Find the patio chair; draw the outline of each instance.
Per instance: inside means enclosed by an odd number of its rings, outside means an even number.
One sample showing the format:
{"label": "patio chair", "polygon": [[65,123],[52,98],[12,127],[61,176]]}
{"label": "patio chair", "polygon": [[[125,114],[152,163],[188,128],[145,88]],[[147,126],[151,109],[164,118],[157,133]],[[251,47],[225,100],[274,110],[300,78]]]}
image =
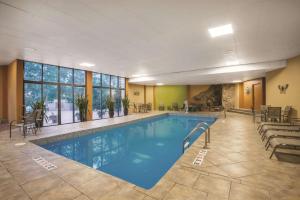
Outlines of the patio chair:
{"label": "patio chair", "polygon": [[137,104],[135,103],[133,103],[133,112],[136,113],[138,112]]}
{"label": "patio chair", "polygon": [[[270,106],[266,105],[261,105],[260,107],[260,111],[257,113],[254,109],[254,118],[255,122],[260,123],[260,124],[266,122],[267,120],[267,115],[268,107]],[[257,122],[256,119],[259,118],[260,118],[260,121]]]}
{"label": "patio chair", "polygon": [[265,145],[265,146],[267,150],[270,144],[271,139],[276,138],[300,138],[300,130],[298,131],[268,131],[265,135],[265,139],[266,137],[267,141]]}
{"label": "patio chair", "polygon": [[32,134],[36,135],[37,130],[39,121],[37,121],[37,117],[41,111],[42,110],[38,109],[30,113],[25,114],[24,118],[23,116],[23,121],[22,123],[14,124],[16,121],[14,120],[10,122],[10,137],[11,139],[11,134],[12,126],[15,126],[23,129],[23,135],[25,138],[27,133],[28,134],[31,130]]}
{"label": "patio chair", "polygon": [[145,106],[147,107],[147,110],[149,113],[152,109],[152,105],[153,104],[149,103]]}
{"label": "patio chair", "polygon": [[272,158],[272,157],[278,149],[285,149],[296,150],[300,150],[300,139],[296,138],[274,138],[270,141],[270,145],[273,149],[272,154],[271,152],[270,159]]}
{"label": "patio chair", "polygon": [[172,103],[172,110],[177,111],[179,111],[178,103]]}
{"label": "patio chair", "polygon": [[159,104],[159,111],[164,111],[165,109],[165,108],[164,104],[160,103],[162,104]]}
{"label": "patio chair", "polygon": [[281,107],[268,107],[267,120],[270,120],[272,122],[281,122]]}
{"label": "patio chair", "polygon": [[282,119],[281,121],[286,123],[290,123],[291,121],[292,110],[292,106],[286,106],[284,110],[282,115]]}
{"label": "patio chair", "polygon": [[51,119],[52,124],[56,124],[58,120],[57,119],[57,115],[56,115],[52,112],[50,116],[49,117],[50,121]]}

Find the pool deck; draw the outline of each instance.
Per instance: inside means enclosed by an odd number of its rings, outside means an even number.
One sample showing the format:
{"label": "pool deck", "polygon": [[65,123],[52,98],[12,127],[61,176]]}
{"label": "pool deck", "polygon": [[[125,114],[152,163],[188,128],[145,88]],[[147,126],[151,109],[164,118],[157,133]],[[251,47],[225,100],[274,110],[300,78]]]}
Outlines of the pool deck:
{"label": "pool deck", "polygon": [[[30,140],[58,136],[64,137],[71,132],[83,132],[87,129],[94,129],[128,122],[162,114],[160,111],[146,114],[135,114],[124,117],[42,128],[38,133],[38,136],[22,137],[18,129],[14,129],[12,140],[9,139],[7,131],[0,132],[0,199],[10,200],[15,199],[41,199],[50,200],[69,199],[84,200],[109,199],[114,200],[129,199],[138,199],[153,200],[157,199],[174,200],[202,200],[217,200],[280,199],[300,199],[300,165],[287,162],[278,161],[276,156],[269,160],[270,151],[266,152],[250,116],[232,113],[228,113],[226,119],[222,117],[211,126],[211,142],[206,156],[201,166],[191,164],[204,144],[204,135],[201,136],[161,179],[152,189],[146,190],[112,176],[48,151],[28,141]],[[58,167],[56,169],[48,171],[31,159],[37,156],[41,156]],[[14,145],[21,142],[27,143],[21,146]]]}

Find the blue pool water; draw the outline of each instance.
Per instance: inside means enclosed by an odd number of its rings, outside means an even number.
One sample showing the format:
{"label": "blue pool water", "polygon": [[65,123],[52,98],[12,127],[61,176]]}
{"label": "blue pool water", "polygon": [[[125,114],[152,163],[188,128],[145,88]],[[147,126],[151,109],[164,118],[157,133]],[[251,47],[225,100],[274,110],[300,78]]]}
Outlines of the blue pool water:
{"label": "blue pool water", "polygon": [[[61,155],[112,175],[118,177],[141,187],[148,189],[154,186],[182,154],[182,145],[184,137],[201,121],[211,124],[215,121],[215,118],[209,117],[180,116],[168,115],[144,120],[127,125],[102,131],[92,134],[64,140],[44,145],[42,147]],[[195,134],[191,140],[193,142],[200,136],[201,132]]]}

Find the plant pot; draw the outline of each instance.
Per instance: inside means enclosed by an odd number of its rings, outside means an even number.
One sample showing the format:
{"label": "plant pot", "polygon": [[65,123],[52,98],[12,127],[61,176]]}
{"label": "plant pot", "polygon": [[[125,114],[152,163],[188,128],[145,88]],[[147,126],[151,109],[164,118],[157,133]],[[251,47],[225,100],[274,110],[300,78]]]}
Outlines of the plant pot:
{"label": "plant pot", "polygon": [[124,116],[128,115],[128,108],[125,108],[124,111]]}
{"label": "plant pot", "polygon": [[110,110],[109,113],[109,117],[112,118],[114,117],[114,110]]}

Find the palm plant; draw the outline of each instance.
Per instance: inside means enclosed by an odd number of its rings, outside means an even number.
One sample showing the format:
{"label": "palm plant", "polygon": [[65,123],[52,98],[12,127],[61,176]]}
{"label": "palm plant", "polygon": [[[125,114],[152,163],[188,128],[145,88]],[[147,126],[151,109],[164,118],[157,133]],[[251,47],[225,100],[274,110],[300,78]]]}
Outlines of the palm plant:
{"label": "palm plant", "polygon": [[106,106],[109,111],[109,115],[111,119],[112,118],[114,117],[114,106],[115,102],[114,102],[112,97],[107,97],[105,102]]}
{"label": "palm plant", "polygon": [[81,122],[85,121],[87,120],[88,106],[88,98],[84,95],[80,94],[82,95],[77,95],[75,98],[75,104],[76,106],[79,110],[79,117]]}
{"label": "palm plant", "polygon": [[122,99],[122,101],[124,113],[125,116],[128,115],[128,112],[130,101],[127,95]]}

